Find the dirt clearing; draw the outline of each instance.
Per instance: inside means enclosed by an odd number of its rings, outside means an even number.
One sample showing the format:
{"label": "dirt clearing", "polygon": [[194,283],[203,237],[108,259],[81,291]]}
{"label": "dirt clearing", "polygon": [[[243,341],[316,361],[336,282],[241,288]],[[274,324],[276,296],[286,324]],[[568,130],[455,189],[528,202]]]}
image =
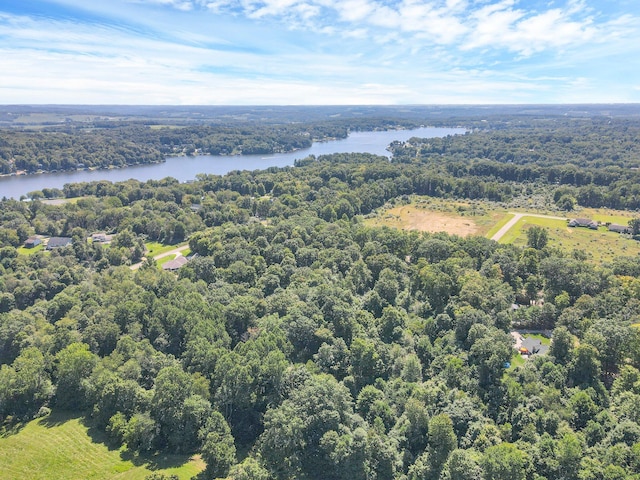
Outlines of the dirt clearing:
{"label": "dirt clearing", "polygon": [[388,210],[380,217],[375,220],[376,225],[384,225],[405,230],[413,230],[431,232],[444,232],[461,236],[466,236],[478,233],[480,227],[470,218],[453,214],[449,214],[417,208],[412,205],[403,205]]}

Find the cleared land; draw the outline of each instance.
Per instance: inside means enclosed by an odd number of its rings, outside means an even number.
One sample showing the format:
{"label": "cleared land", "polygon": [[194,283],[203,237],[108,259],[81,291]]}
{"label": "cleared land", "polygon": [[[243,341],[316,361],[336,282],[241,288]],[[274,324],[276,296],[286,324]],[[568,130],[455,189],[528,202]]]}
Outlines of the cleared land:
{"label": "cleared land", "polygon": [[17,248],[17,253],[20,255],[31,255],[37,252],[42,251],[43,251],[45,247],[42,243],[32,248],[27,248],[23,246]]}
{"label": "cleared land", "polygon": [[377,216],[366,220],[367,224],[373,226],[386,226],[399,229],[432,232],[445,232],[461,236],[476,235],[486,235],[496,222],[500,221],[503,216],[503,212],[491,211],[472,203],[458,202],[449,202],[437,199],[425,199],[421,198],[409,204],[396,206],[385,210]]}
{"label": "cleared land", "polygon": [[505,224],[494,234],[490,238],[495,241],[499,241],[508,231],[524,217],[532,217],[541,218],[547,220],[558,220],[566,222],[566,218],[534,214],[514,213],[512,218]]}
{"label": "cleared land", "polygon": [[[176,247],[176,245],[164,245],[156,242],[146,243],[147,252],[147,256],[152,255],[154,260],[158,261],[158,266],[174,258],[179,255],[184,255],[186,256],[190,254],[189,245],[185,244]],[[131,271],[139,269],[143,262],[139,262],[130,266]]]}
{"label": "cleared land", "polygon": [[603,225],[597,231],[579,227],[573,228],[567,226],[566,218],[587,217],[603,223],[614,223],[626,225],[631,219],[637,217],[638,213],[605,209],[583,209],[578,212],[573,212],[551,215],[523,211],[517,212],[509,211],[503,206],[482,202],[463,202],[417,197],[410,203],[382,209],[375,216],[364,221],[370,226],[386,226],[406,230],[413,230],[431,232],[444,232],[461,236],[472,235],[481,235],[503,243],[523,246],[527,244],[527,230],[535,225],[547,228],[549,233],[549,245],[568,251],[577,250],[584,252],[589,260],[597,263],[608,262],[619,256],[635,256],[640,254],[640,242],[635,241],[626,236],[611,232]]}
{"label": "cleared land", "polygon": [[83,425],[81,419],[62,414],[55,414],[30,422],[16,432],[5,433],[0,436],[0,480],[27,479],[37,480],[110,479],[144,480],[146,476],[154,472],[169,475],[176,474],[181,479],[189,479],[204,469],[204,464],[200,458],[175,455],[140,457],[132,457],[125,451],[107,447],[105,435]]}
{"label": "cleared land", "polygon": [[[608,231],[607,227],[601,227],[597,230],[591,230],[587,228],[575,227],[567,227],[567,221],[529,216],[523,216],[505,236],[501,238],[500,243],[510,243],[520,246],[526,245],[527,241],[526,230],[534,225],[545,227],[549,232],[549,245],[568,251],[577,250],[584,251],[588,259],[598,263],[608,262],[619,256],[636,256],[640,254],[640,242],[634,241],[623,235]],[[610,218],[605,221],[612,221]]]}

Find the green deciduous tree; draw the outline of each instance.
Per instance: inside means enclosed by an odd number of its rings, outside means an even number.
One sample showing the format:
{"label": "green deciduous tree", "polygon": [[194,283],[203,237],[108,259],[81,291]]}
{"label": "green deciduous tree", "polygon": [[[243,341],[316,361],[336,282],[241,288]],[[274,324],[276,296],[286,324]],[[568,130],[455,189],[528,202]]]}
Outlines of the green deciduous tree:
{"label": "green deciduous tree", "polygon": [[81,343],[72,343],[57,354],[55,359],[57,384],[55,400],[57,405],[66,409],[71,409],[84,408],[86,399],[85,394],[85,387],[82,382],[89,377],[98,361],[97,356],[90,352],[88,345]]}
{"label": "green deciduous tree", "polygon": [[[213,412],[207,420],[205,428],[207,432],[202,449],[202,457],[206,464],[205,477],[212,478],[225,477],[229,471],[230,467],[236,462],[236,450],[233,438],[229,426],[222,415],[218,412]],[[245,478],[261,478],[257,477],[245,476]],[[254,468],[253,470],[259,471],[259,469]]]}
{"label": "green deciduous tree", "polygon": [[545,248],[548,242],[548,231],[546,228],[537,226],[532,226],[526,231],[527,235],[527,242],[528,246],[537,250],[541,250]]}
{"label": "green deciduous tree", "polygon": [[501,443],[501,444],[487,448],[482,457],[480,463],[484,471],[484,478],[487,480],[526,480],[530,462],[526,453],[518,449],[516,445],[509,443]]}
{"label": "green deciduous tree", "polygon": [[465,450],[457,449],[452,451],[444,468],[440,478],[443,480],[478,480],[482,478],[483,474],[480,464],[480,454],[472,450]]}
{"label": "green deciduous tree", "polygon": [[7,415],[30,416],[37,412],[39,408],[47,402],[53,393],[52,383],[47,372],[45,359],[41,352],[35,347],[28,347],[21,352],[11,366],[5,365],[0,366],[0,418]]}

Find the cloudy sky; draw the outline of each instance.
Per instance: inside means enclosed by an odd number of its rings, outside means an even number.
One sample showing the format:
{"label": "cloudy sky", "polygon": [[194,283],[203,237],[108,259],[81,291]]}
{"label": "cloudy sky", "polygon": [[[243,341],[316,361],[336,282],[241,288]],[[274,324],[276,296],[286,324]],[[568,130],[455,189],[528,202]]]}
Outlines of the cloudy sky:
{"label": "cloudy sky", "polygon": [[236,104],[435,104],[640,102],[640,0],[1,0],[0,5],[0,104],[35,103],[114,104]]}

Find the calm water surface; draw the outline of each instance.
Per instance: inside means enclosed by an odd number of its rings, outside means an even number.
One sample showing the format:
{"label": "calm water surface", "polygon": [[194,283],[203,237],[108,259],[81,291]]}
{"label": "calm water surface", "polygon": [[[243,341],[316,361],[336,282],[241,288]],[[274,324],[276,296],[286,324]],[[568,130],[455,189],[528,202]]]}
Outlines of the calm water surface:
{"label": "calm water surface", "polygon": [[171,176],[182,182],[195,179],[196,175],[200,173],[223,175],[233,170],[250,170],[263,169],[274,166],[280,167],[293,165],[294,161],[312,155],[358,152],[389,156],[387,146],[395,140],[404,141],[412,137],[431,138],[464,133],[465,129],[455,128],[440,128],[427,127],[418,129],[371,132],[352,132],[347,139],[314,143],[310,148],[284,154],[232,156],[220,156],[170,157],[163,163],[132,166],[120,169],[47,173],[42,174],[8,177],[0,177],[0,197],[17,198],[33,191],[45,188],[62,188],[66,183],[86,182],[104,180],[115,182],[135,179],[141,181],[156,180]]}

